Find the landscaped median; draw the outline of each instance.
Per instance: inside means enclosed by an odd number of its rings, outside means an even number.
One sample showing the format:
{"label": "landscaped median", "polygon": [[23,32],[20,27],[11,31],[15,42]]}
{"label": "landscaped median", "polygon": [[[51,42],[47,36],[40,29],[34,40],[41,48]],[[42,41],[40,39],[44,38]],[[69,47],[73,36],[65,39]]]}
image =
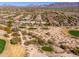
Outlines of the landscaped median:
{"label": "landscaped median", "polygon": [[0,39],[0,54],[3,52],[6,44],[6,41],[2,39]]}

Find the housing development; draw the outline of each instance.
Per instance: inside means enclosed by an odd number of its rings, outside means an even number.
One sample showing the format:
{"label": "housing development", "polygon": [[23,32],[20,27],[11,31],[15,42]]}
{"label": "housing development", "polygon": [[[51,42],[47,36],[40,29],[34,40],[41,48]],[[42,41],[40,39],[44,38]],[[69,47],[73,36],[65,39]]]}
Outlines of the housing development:
{"label": "housing development", "polygon": [[40,5],[24,6],[0,6],[0,57],[5,57],[3,56],[8,57],[78,57],[79,55],[79,4],[78,2],[64,3],[64,2],[62,3],[51,4],[45,5]]}

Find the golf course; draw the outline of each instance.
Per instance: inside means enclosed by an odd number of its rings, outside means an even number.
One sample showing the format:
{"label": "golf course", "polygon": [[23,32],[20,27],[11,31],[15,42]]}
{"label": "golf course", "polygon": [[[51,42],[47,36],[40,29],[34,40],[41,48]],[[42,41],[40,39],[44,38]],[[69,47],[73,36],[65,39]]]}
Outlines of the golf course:
{"label": "golf course", "polygon": [[6,44],[6,41],[1,39],[0,40],[0,54],[3,52]]}

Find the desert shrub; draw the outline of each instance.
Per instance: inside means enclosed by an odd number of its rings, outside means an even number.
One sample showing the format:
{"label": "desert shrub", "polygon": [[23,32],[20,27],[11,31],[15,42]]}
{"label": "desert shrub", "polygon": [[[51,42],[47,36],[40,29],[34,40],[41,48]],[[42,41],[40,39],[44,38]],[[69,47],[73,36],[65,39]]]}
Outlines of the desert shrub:
{"label": "desert shrub", "polygon": [[38,28],[31,27],[27,29],[32,30],[34,30]]}
{"label": "desert shrub", "polygon": [[15,32],[11,35],[14,36],[19,36],[21,35],[16,32]]}
{"label": "desert shrub", "polygon": [[21,41],[20,37],[15,37],[11,39],[10,42],[10,43],[15,45],[16,44],[21,43]]}
{"label": "desert shrub", "polygon": [[42,27],[41,29],[48,30],[50,28],[46,27]]}
{"label": "desert shrub", "polygon": [[45,45],[45,41],[44,41],[41,39],[32,39],[34,40],[27,41],[23,44],[26,45],[35,44],[38,45]]}
{"label": "desert shrub", "polygon": [[47,43],[49,44],[53,44],[54,43],[50,40],[49,39]]}
{"label": "desert shrub", "polygon": [[4,34],[5,37],[9,37],[9,35],[8,34]]}
{"label": "desert shrub", "polygon": [[71,51],[74,53],[74,54],[79,56],[79,48],[76,48]]}
{"label": "desert shrub", "polygon": [[29,40],[31,41],[27,41],[23,44],[26,45],[35,44],[36,42],[36,40]]}
{"label": "desert shrub", "polygon": [[37,38],[37,43],[40,45],[45,45],[46,43],[44,40],[39,38],[38,40]]}
{"label": "desert shrub", "polygon": [[68,47],[68,46],[62,44],[61,43],[60,48],[65,49],[69,48]]}
{"label": "desert shrub", "polygon": [[10,27],[5,27],[4,29],[7,33],[11,33],[12,31]]}

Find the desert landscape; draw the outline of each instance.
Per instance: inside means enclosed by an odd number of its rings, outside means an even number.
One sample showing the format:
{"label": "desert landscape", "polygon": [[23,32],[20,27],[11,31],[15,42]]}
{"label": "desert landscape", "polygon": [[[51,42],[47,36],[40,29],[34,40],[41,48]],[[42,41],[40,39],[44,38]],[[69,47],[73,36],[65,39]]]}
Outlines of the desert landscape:
{"label": "desert landscape", "polygon": [[6,5],[0,6],[0,57],[78,57],[79,55],[79,2],[65,2],[61,3],[53,3],[45,5],[34,5],[24,6],[20,6]]}

